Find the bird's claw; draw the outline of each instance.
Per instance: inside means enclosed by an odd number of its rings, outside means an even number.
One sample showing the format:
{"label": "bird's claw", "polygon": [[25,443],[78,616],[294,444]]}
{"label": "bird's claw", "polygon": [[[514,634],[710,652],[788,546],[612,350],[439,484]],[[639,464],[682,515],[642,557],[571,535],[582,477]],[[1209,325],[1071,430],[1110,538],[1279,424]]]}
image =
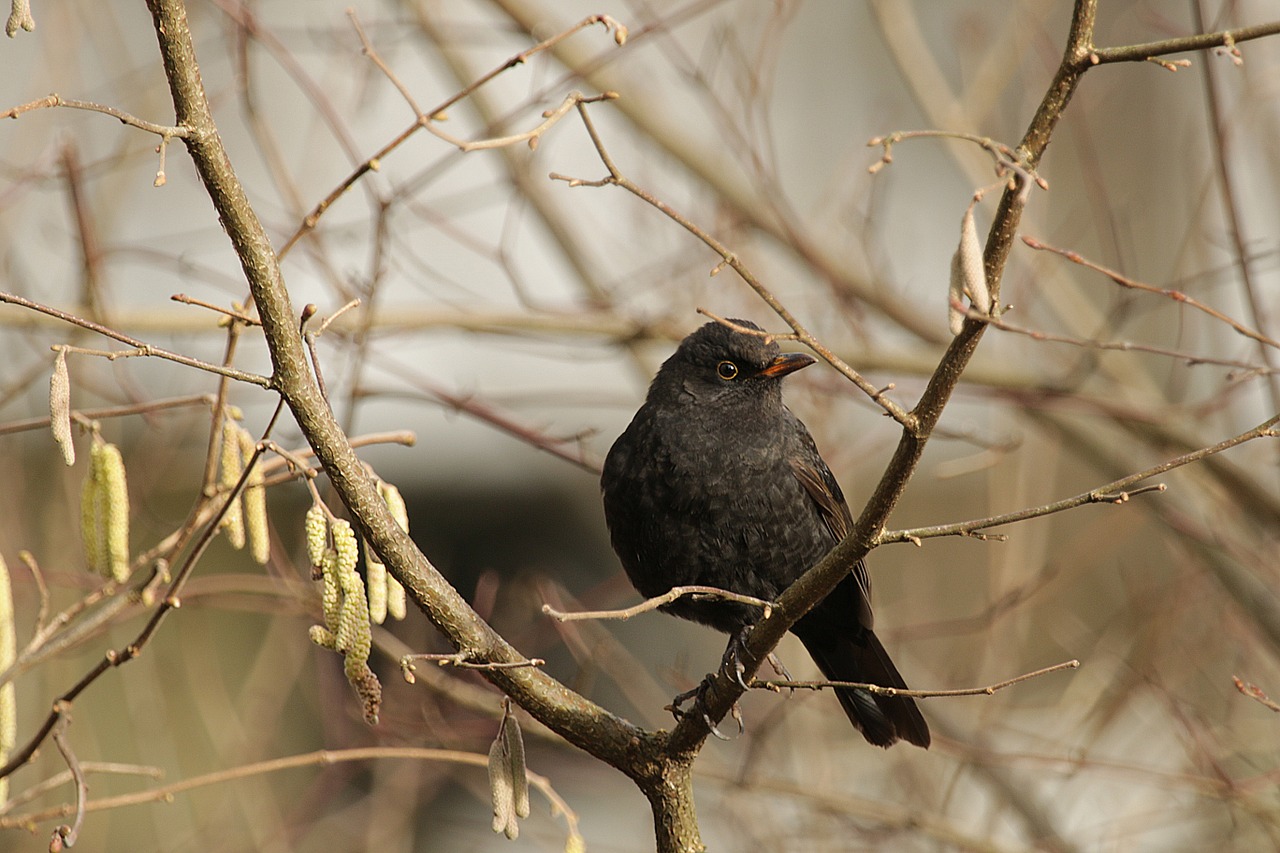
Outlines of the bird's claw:
{"label": "bird's claw", "polygon": [[770,665],[779,677],[787,681],[792,681],[793,679],[791,675],[785,666],[777,656],[771,651],[766,658]]}
{"label": "bird's claw", "polygon": [[[719,740],[728,741],[733,740],[720,731],[705,709],[704,695],[710,686],[712,676],[708,675],[697,687],[679,694],[673,698],[672,703],[665,707],[677,721],[692,713],[698,713],[710,733]],[[745,734],[745,727],[743,719],[738,703],[734,702],[730,710],[731,715],[737,723],[739,729],[738,736]],[[681,706],[689,700],[693,701],[693,708],[686,712]]]}
{"label": "bird's claw", "polygon": [[752,626],[747,625],[731,635],[722,658],[721,665],[722,670],[740,687],[745,691],[752,688],[744,678],[746,667],[742,660],[742,655],[745,650],[745,642]]}

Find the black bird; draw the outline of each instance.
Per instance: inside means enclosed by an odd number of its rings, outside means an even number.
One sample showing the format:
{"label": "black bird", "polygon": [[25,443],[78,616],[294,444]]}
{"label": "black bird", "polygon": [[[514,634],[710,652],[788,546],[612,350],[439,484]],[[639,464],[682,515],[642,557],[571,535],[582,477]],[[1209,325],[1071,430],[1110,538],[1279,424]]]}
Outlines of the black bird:
{"label": "black bird", "polygon": [[[634,587],[645,597],[656,597],[679,585],[706,585],[771,601],[830,550],[852,528],[852,519],[840,488],[805,426],[782,402],[781,379],[816,361],[809,354],[781,353],[775,342],[710,322],[685,338],[655,376],[645,401],[606,458],[601,481],[604,507],[612,544]],[[852,573],[792,628],[827,679],[907,688],[872,628],[870,578],[861,561]],[[925,748],[931,743],[927,725],[912,699],[872,694],[862,689],[835,689],[847,717],[869,742],[885,748],[902,739]],[[733,660],[735,645],[762,615],[760,607],[733,602],[685,597],[662,608],[675,615],[705,624],[732,635],[726,661]],[[737,325],[759,331],[758,325],[735,319]]]}

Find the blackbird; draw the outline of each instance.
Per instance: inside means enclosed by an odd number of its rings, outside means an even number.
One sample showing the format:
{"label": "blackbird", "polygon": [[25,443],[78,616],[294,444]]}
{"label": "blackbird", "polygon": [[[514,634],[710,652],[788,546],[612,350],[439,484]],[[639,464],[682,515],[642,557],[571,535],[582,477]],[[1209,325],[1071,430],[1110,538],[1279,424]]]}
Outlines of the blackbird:
{"label": "blackbird", "polygon": [[[830,550],[852,528],[852,518],[840,488],[803,423],[782,402],[781,379],[815,362],[809,354],[782,353],[772,340],[740,332],[719,323],[708,323],[685,338],[651,383],[646,400],[607,455],[601,480],[604,508],[613,546],[634,587],[645,597],[656,597],[680,585],[706,585],[771,601]],[[872,630],[869,575],[861,561],[829,595],[791,628],[829,680],[860,682],[903,689],[907,686]],[[902,738],[924,748],[930,744],[929,729],[912,698],[877,695],[860,689],[834,689],[849,720],[870,743],[886,748]],[[725,662],[736,661],[734,648],[763,613],[758,606],[722,600],[684,597],[663,607],[666,612],[710,626],[731,636]],[[735,325],[759,331],[758,325],[733,319]]]}

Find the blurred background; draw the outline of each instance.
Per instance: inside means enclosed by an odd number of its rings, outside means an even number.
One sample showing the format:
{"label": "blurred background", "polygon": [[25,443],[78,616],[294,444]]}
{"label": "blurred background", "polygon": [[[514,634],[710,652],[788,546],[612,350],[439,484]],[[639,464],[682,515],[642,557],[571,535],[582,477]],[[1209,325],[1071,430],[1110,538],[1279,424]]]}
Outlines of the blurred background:
{"label": "blurred background", "polygon": [[[707,745],[696,768],[702,835],[713,850],[1260,850],[1280,846],[1280,715],[1233,684],[1235,676],[1280,699],[1280,445],[1259,439],[1154,479],[1169,489],[1001,528],[1008,541],[940,537],[871,554],[879,633],[913,688],[975,688],[1074,658],[1082,665],[985,696],[922,700],[936,739],[930,751],[867,747],[825,693],[746,696],[744,736]],[[598,494],[597,466],[676,340],[704,321],[696,308],[787,329],[706,247],[652,207],[616,187],[571,187],[548,173],[596,181],[607,172],[572,111],[537,142],[466,153],[422,131],[388,155],[289,249],[283,267],[294,302],[330,315],[359,298],[318,340],[331,403],[352,436],[411,429],[417,445],[370,444],[361,455],[408,498],[412,533],[434,564],[508,640],[575,689],[644,727],[669,726],[664,705],[718,664],[723,637],[658,613],[620,622],[552,623],[539,607],[616,608],[637,601],[608,546]],[[424,112],[586,14],[607,13],[629,27],[625,47],[596,25],[510,69],[449,110],[441,130],[469,141],[528,131],[572,91],[618,93],[589,112],[620,170],[729,246],[816,335],[909,408],[947,345],[947,270],[972,193],[997,181],[987,153],[950,138],[902,141],[878,174],[872,136],[931,127],[1016,144],[1059,63],[1071,9],[1065,2],[869,2],[356,0],[352,7],[377,53]],[[1002,285],[1011,330],[989,330],[890,526],[901,529],[980,518],[1056,501],[1244,432],[1280,411],[1276,181],[1280,178],[1280,40],[1194,55],[1175,73],[1147,61],[1090,70],[1056,131],[1020,231],[1153,286],[1185,292],[1247,329],[1017,242]],[[406,757],[261,770],[257,761],[360,746],[441,747],[485,755],[496,730],[501,696],[476,675],[420,664],[415,685],[399,677],[400,654],[450,651],[420,613],[380,631],[372,662],[386,690],[380,725],[367,728],[335,654],[307,642],[321,607],[300,542],[306,490],[291,482],[271,487],[272,557],[265,569],[219,540],[198,566],[182,603],[137,660],[97,681],[75,704],[69,735],[96,799],[196,781],[175,797],[89,813],[80,841],[89,850],[564,850],[567,824],[539,794],[516,842],[492,833],[484,769]],[[155,137],[93,112],[45,108],[0,125],[0,289],[92,319],[153,344],[217,362],[227,346],[217,313],[169,299],[179,293],[229,308],[248,294],[236,259],[180,143],[171,143],[159,189]],[[343,2],[190,2],[202,76],[237,171],[278,247],[354,168],[415,122],[413,109],[366,55]],[[18,306],[0,306],[0,549],[11,571],[20,650],[36,631],[40,593],[17,553],[39,560],[55,614],[94,592],[77,531],[89,440],[69,470],[43,426],[53,345],[125,348]],[[100,421],[128,465],[135,554],[180,528],[199,495],[211,424],[209,404],[145,406],[217,391],[217,378],[164,360],[71,355],[72,406],[84,410],[137,405],[146,413]],[[174,114],[143,3],[36,4],[37,29],[0,45],[0,110],[59,93],[167,124]],[[900,431],[851,384],[821,366],[789,380],[788,403],[809,425],[856,513],[882,471]],[[589,851],[651,850],[649,807],[627,779],[526,722],[529,761],[574,812]],[[108,617],[95,604],[70,620],[77,630],[14,673],[21,745],[58,695],[141,628],[148,610],[125,593]],[[1103,2],[1097,45],[1122,45],[1268,21],[1273,3]],[[74,801],[69,783],[24,794],[66,768],[52,744],[13,778],[1,821]],[[257,387],[232,386],[229,398],[257,436],[276,402]],[[0,835],[4,849],[43,849],[53,819]],[[242,335],[236,366],[270,373],[260,334]],[[797,679],[817,671],[791,638],[778,651]],[[274,435],[286,447],[303,444],[286,416]],[[975,210],[983,230],[998,194]]]}

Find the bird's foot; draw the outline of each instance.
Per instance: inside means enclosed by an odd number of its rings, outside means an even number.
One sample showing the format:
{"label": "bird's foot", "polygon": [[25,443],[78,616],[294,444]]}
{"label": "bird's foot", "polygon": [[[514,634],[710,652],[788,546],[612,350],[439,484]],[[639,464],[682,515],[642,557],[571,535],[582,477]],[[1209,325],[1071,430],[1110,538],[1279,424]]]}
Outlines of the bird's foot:
{"label": "bird's foot", "polygon": [[[708,674],[697,687],[677,695],[666,708],[678,720],[688,715],[695,714],[700,717],[710,733],[718,739],[728,741],[732,739],[719,730],[706,711],[705,695],[711,684],[712,675]],[[739,706],[735,701],[730,709],[730,713],[739,727],[738,737],[745,733],[745,727]],[[692,699],[692,706],[688,711],[681,707]]]}
{"label": "bird's foot", "polygon": [[722,658],[721,666],[722,671],[744,690],[749,690],[750,686],[745,680],[744,676],[746,667],[742,660],[744,654],[746,650],[745,641],[753,626],[748,625],[741,628],[735,633],[731,634]]}

